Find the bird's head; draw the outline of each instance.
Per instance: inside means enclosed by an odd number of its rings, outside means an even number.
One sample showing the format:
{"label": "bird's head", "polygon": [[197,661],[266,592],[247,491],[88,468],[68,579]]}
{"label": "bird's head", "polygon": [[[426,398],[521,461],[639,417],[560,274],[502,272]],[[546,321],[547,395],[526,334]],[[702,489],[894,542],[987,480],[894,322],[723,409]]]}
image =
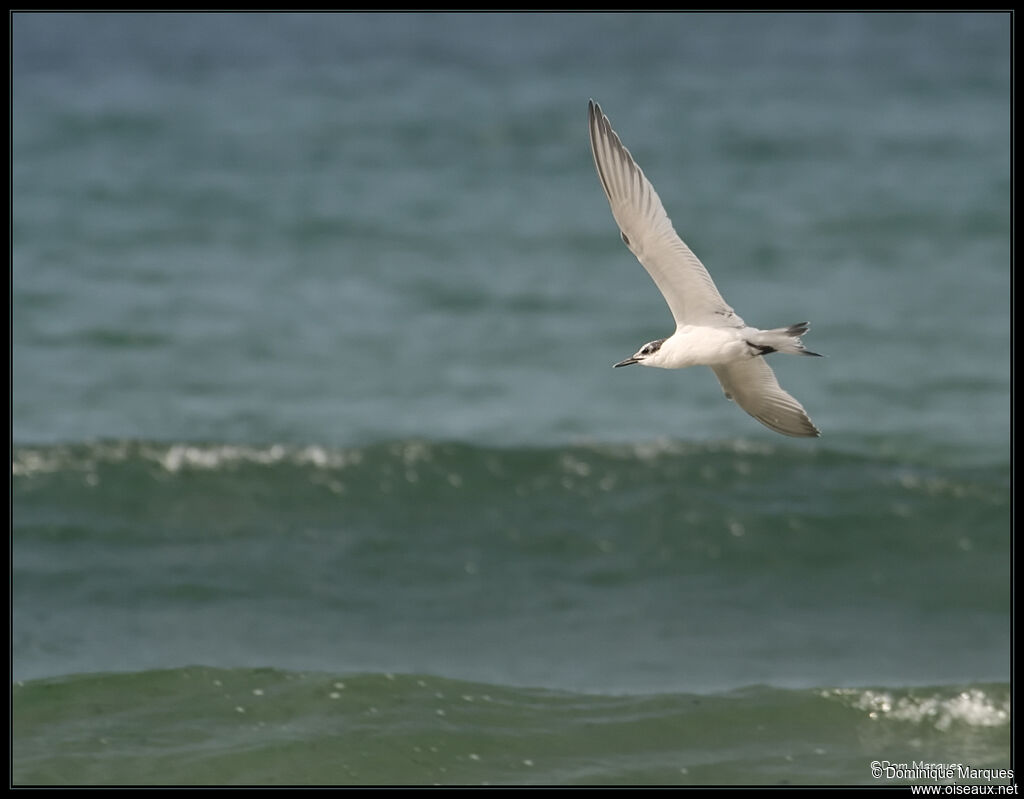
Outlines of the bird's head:
{"label": "bird's head", "polygon": [[657,365],[658,356],[665,339],[662,339],[649,342],[641,347],[633,356],[613,365],[616,368],[629,365],[639,363],[643,365],[653,366]]}

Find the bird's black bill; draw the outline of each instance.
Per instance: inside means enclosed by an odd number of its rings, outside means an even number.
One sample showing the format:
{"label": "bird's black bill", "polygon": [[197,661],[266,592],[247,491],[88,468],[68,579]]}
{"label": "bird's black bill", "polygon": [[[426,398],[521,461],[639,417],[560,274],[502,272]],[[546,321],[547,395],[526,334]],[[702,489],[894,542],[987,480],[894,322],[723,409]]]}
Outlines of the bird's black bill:
{"label": "bird's black bill", "polygon": [[639,362],[637,358],[631,357],[615,364],[613,368],[617,368],[634,364]]}

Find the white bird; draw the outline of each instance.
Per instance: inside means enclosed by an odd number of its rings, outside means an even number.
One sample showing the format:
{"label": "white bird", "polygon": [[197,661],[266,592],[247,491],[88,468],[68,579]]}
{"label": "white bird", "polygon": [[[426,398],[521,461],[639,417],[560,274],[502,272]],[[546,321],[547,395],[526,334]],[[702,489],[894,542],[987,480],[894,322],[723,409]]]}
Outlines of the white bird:
{"label": "white bird", "polygon": [[809,329],[808,321],[766,331],[748,326],[723,299],[703,264],[677,234],[654,188],[621,141],[598,104],[589,101],[589,131],[596,169],[624,243],[649,273],[666,300],[676,323],[676,330],[669,338],[651,341],[614,367],[636,364],[673,369],[699,365],[711,366],[727,397],[767,427],[781,434],[799,437],[816,437],[821,435],[799,402],[780,387],[764,356],[773,352],[818,356],[804,347],[799,337]]}

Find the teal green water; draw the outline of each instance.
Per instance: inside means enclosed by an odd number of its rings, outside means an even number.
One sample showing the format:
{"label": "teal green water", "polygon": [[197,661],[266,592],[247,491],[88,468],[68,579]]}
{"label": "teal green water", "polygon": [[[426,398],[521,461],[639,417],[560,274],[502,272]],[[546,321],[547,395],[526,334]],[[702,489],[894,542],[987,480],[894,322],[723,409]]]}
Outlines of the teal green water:
{"label": "teal green water", "polygon": [[[873,784],[871,760],[1009,767],[1011,614],[1009,17],[1005,15],[13,15],[12,410],[13,779],[15,783],[402,784]],[[587,98],[599,100],[726,298],[750,323],[767,327],[811,319],[807,345],[829,358],[773,360],[782,384],[801,400],[824,435],[802,442],[775,436],[726,401],[710,371],[611,370],[611,365],[671,328],[656,288],[619,241],[587,148]]]}
{"label": "teal green water", "polygon": [[[18,447],[14,451],[14,668],[15,781],[23,782],[403,783],[407,782],[682,783],[870,782],[870,759],[1006,765],[1009,754],[1009,482],[1002,467],[937,467],[925,462],[748,443],[496,448],[411,441],[358,448],[135,443]],[[497,705],[477,706],[462,695],[503,696]],[[356,706],[328,701],[337,682]],[[881,707],[895,708],[889,724],[871,715]],[[274,664],[253,673],[239,664]]]}
{"label": "teal green water", "polygon": [[15,708],[27,718],[13,750],[23,781],[140,784],[590,784],[880,784],[870,774],[870,761],[947,763],[967,759],[978,768],[1007,768],[1009,697],[1007,686],[935,687],[899,690],[789,690],[756,686],[719,695],[600,696],[490,685],[414,675],[359,674],[342,677],[278,671],[187,668],[122,675],[92,675],[14,686]]}

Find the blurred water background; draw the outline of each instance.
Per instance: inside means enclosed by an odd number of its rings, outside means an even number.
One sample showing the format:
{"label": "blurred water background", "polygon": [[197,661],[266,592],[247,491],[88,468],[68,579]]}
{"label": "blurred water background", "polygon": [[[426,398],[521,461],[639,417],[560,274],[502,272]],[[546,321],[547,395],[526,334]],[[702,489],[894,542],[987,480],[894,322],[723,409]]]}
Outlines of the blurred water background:
{"label": "blurred water background", "polygon": [[[12,420],[13,778],[16,783],[873,783],[870,761],[1010,765],[1010,17],[1006,14],[14,14],[12,18]],[[725,400],[710,371],[611,370],[642,343],[671,333],[671,318],[655,287],[620,241],[593,167],[585,121],[588,97],[600,102],[730,304],[753,326],[813,322],[806,343],[828,359],[773,358],[781,383],[800,399],[824,434],[814,442],[778,437]]]}

